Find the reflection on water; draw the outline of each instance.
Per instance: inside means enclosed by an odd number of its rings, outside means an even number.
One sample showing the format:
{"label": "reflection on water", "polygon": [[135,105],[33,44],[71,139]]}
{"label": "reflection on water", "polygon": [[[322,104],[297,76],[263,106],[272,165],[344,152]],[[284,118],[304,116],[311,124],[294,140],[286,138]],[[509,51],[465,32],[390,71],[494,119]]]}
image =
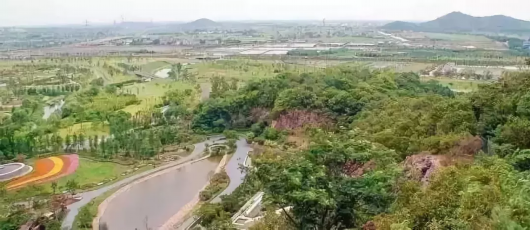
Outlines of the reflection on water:
{"label": "reflection on water", "polygon": [[56,111],[60,109],[64,106],[65,102],[66,101],[62,100],[58,103],[53,105],[47,106],[44,107],[44,112],[43,119],[47,119]]}
{"label": "reflection on water", "polygon": [[156,77],[163,78],[168,78],[169,76],[169,72],[172,70],[170,69],[164,69],[157,71],[155,74]]}
{"label": "reflection on water", "polygon": [[218,158],[201,161],[161,175],[135,185],[130,189],[122,193],[111,201],[100,220],[101,223],[106,223],[109,229],[122,229],[126,230],[155,228],[156,229],[161,226],[182,208],[186,204],[192,200],[195,195],[205,186],[219,162]]}

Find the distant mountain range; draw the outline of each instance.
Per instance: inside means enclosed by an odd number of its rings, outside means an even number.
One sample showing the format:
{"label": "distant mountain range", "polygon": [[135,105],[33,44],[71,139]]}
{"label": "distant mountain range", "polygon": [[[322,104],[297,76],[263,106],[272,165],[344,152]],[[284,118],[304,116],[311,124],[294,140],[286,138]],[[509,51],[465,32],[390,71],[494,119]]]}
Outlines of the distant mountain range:
{"label": "distant mountain range", "polygon": [[530,22],[502,15],[489,16],[485,17],[476,17],[459,12],[453,12],[434,20],[422,23],[415,23],[400,21],[392,22],[381,27],[382,29],[389,30],[406,30],[432,32],[526,32],[530,32]]}

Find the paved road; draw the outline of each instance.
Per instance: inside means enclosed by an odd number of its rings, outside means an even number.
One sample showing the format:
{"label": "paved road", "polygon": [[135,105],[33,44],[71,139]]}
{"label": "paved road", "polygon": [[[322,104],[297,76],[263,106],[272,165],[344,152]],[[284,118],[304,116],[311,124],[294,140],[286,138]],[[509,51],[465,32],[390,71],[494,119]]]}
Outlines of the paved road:
{"label": "paved road", "polygon": [[207,141],[195,144],[195,147],[191,154],[174,162],[147,171],[127,178],[102,188],[87,192],[78,194],[84,198],[80,201],[72,204],[67,207],[69,211],[67,215],[63,221],[61,228],[63,230],[68,230],[72,229],[72,224],[80,209],[87,204],[93,199],[112,189],[128,184],[135,180],[156,172],[169,168],[173,167],[180,164],[199,157],[204,152],[206,148],[205,144],[207,143],[210,145],[223,137],[217,135],[216,137],[212,137]]}

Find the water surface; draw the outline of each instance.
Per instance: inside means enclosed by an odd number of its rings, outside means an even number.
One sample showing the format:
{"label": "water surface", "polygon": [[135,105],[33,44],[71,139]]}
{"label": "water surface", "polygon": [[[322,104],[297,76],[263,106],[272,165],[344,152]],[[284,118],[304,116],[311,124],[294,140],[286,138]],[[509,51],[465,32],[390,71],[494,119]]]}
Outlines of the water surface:
{"label": "water surface", "polygon": [[100,223],[106,223],[109,229],[131,230],[138,229],[157,229],[161,226],[196,196],[209,180],[218,164],[219,160],[214,160],[208,159],[176,169],[164,174],[150,179],[135,185],[112,200],[102,216]]}

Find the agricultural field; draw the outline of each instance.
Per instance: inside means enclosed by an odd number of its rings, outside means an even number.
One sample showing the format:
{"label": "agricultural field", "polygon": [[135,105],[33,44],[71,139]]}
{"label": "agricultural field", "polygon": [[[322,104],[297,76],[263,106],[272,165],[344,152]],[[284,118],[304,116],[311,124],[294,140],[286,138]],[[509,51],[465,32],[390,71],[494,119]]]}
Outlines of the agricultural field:
{"label": "agricultural field", "polygon": [[430,67],[434,65],[431,63],[426,63],[404,62],[359,62],[361,63],[368,66],[369,67],[379,69],[390,69],[397,72],[412,72],[419,73],[420,71]]}
{"label": "agricultural field", "polygon": [[433,80],[438,82],[442,85],[446,86],[457,92],[469,92],[477,90],[479,85],[484,84],[488,84],[489,82],[488,81],[466,80],[457,79],[444,77],[432,77],[422,76],[421,79],[423,81],[429,81]]}
{"label": "agricultural field", "polygon": [[409,40],[411,44],[418,45],[422,45],[426,47],[433,47],[445,49],[453,49],[457,50],[470,49],[479,49],[502,50],[509,50],[504,44],[494,41],[486,37],[481,35],[463,34],[435,33],[419,32],[403,32],[396,35]]}
{"label": "agricultural field", "polygon": [[234,78],[244,82],[252,79],[269,78],[274,76],[279,72],[286,69],[295,71],[302,70],[306,67],[295,64],[287,64],[281,61],[258,60],[244,59],[234,59],[232,60],[224,60],[212,62],[206,62],[190,65],[190,72],[196,74],[198,82],[205,82],[214,77],[221,77],[230,79]]}
{"label": "agricultural field", "polygon": [[435,33],[421,32],[421,34],[428,38],[438,40],[459,41],[481,42],[489,42],[492,40],[484,36],[479,35],[461,34],[455,34]]}

